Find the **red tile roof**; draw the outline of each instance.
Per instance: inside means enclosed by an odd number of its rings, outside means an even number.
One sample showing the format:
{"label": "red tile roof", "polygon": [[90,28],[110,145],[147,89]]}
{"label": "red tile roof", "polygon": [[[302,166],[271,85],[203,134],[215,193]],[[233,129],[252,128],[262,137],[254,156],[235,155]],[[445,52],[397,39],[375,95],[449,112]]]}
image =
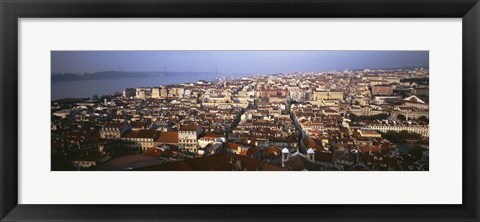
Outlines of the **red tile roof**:
{"label": "red tile roof", "polygon": [[262,151],[260,148],[249,148],[246,153],[246,156],[252,157],[251,156],[256,154]]}
{"label": "red tile roof", "polygon": [[307,170],[311,171],[318,170],[320,169],[314,164],[308,160],[298,155],[292,157],[287,161],[285,163],[285,168],[292,171],[298,171]]}
{"label": "red tile roof", "polygon": [[186,162],[182,161],[176,161],[174,162],[168,162],[156,165],[144,167],[142,168],[133,169],[136,171],[191,171],[195,170],[191,168]]}
{"label": "red tile roof", "polygon": [[119,129],[123,127],[125,127],[123,126],[127,124],[124,122],[108,122],[110,123],[106,123],[104,126],[104,128],[115,128]]}
{"label": "red tile roof", "polygon": [[239,146],[240,148],[240,144],[232,143],[228,142],[224,142],[226,143],[223,143],[224,148],[226,148],[231,149],[237,151],[238,149]]}
{"label": "red tile roof", "polygon": [[261,170],[286,170],[280,167],[265,163],[265,162],[248,157],[234,154],[230,153],[224,153],[220,154],[216,154],[203,157],[174,162],[159,164],[159,165],[141,168],[136,169],[136,170],[171,171],[178,171],[185,170],[189,171],[193,170],[198,171],[221,171],[244,170],[252,171]]}
{"label": "red tile roof", "polygon": [[144,153],[144,154],[151,157],[156,157],[154,158],[162,156],[164,152],[160,149],[156,148],[152,148],[148,150]]}
{"label": "red tile roof", "polygon": [[130,126],[131,124],[132,128],[137,129],[148,129],[150,125],[150,123],[146,122],[130,122]]}
{"label": "red tile roof", "polygon": [[369,151],[376,152],[380,152],[380,147],[378,146],[359,146],[361,152],[364,153],[368,153]]}
{"label": "red tile roof", "polygon": [[277,147],[268,147],[270,148],[265,148],[264,150],[266,154],[266,157],[269,158],[275,158],[279,156],[280,156],[281,152],[281,149]]}
{"label": "red tile roof", "polygon": [[195,124],[191,124],[187,125],[184,125],[180,127],[180,130],[183,131],[196,131],[198,126]]}
{"label": "red tile roof", "polygon": [[322,151],[323,149],[323,147],[321,141],[317,141],[310,137],[305,140],[304,141],[307,148],[311,148],[318,152]]}
{"label": "red tile roof", "polygon": [[154,138],[156,136],[157,132],[158,131],[152,130],[140,130],[138,131],[130,131],[121,136],[123,137],[121,138]]}
{"label": "red tile roof", "polygon": [[166,143],[178,143],[178,132],[161,132],[159,137],[155,140],[155,142]]}
{"label": "red tile roof", "polygon": [[316,152],[315,155],[315,159],[316,161],[327,162],[333,162],[333,153],[329,152]]}
{"label": "red tile roof", "polygon": [[133,169],[160,164],[162,161],[156,158],[151,157],[144,155],[139,154],[135,155],[131,155],[115,158],[107,162],[102,165],[98,166],[95,170],[102,171],[119,171],[126,170],[130,168],[134,168]]}
{"label": "red tile roof", "polygon": [[218,138],[225,137],[225,136],[220,134],[209,132],[208,132],[204,134],[206,135],[204,136],[214,137]]}

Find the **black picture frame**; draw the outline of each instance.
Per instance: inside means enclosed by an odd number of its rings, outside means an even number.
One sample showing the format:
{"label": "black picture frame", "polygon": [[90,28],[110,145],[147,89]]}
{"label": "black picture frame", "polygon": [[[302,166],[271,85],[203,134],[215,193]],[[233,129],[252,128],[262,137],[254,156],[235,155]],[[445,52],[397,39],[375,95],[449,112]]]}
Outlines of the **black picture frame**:
{"label": "black picture frame", "polygon": [[[264,220],[285,221],[473,221],[479,221],[479,139],[479,74],[480,6],[477,0],[288,0],[145,0],[141,1],[129,0],[110,1],[78,0],[0,0],[1,29],[0,88],[0,198],[0,217],[2,221],[116,221],[120,220],[145,221],[157,220],[164,221],[214,220],[223,221],[260,221]],[[453,17],[462,18],[463,52],[462,95],[463,149],[463,205],[187,205],[28,205],[18,204],[18,156],[17,152],[18,126],[18,23],[18,18],[48,18],[67,18],[86,17],[90,18],[155,17],[203,17],[224,18],[231,17],[286,18],[301,17],[305,18],[318,17],[423,18],[434,18]]]}

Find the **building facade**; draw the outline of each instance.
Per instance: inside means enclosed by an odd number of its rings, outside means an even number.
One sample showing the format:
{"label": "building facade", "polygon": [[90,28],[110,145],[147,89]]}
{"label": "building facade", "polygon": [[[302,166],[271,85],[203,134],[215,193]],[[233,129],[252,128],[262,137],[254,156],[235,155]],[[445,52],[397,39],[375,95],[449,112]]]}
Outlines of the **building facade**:
{"label": "building facade", "polygon": [[186,125],[182,126],[178,132],[178,142],[179,148],[181,151],[185,151],[189,152],[196,153],[198,148],[198,138],[201,132],[201,127],[195,124],[189,124],[191,125]]}
{"label": "building facade", "polygon": [[124,122],[112,122],[105,124],[100,130],[100,137],[104,139],[116,139],[121,138],[121,135],[125,133],[127,131],[131,129],[131,127],[128,123]]}
{"label": "building facade", "polygon": [[393,93],[393,86],[391,85],[376,85],[372,86],[372,94],[375,95],[392,95]]}

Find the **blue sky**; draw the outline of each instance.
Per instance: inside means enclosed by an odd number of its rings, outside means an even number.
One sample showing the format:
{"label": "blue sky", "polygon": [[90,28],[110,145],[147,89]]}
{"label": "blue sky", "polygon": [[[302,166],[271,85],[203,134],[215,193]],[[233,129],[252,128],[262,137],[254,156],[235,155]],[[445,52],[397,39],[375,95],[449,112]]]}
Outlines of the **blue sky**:
{"label": "blue sky", "polygon": [[254,73],[263,74],[284,72],[294,72],[323,71],[368,68],[424,67],[429,67],[429,51],[51,51],[51,72],[86,72],[109,71],[118,70],[120,66],[123,71],[163,71],[164,67],[169,71],[215,72],[215,67],[218,67],[218,73]]}

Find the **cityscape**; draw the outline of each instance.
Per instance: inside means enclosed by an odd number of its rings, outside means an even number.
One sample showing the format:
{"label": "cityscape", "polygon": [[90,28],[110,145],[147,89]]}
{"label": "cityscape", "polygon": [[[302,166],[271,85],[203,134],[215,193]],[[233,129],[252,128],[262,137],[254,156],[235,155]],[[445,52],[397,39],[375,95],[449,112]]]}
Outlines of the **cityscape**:
{"label": "cityscape", "polygon": [[[315,51],[304,54],[286,51],[270,52],[279,54],[277,62],[251,62],[250,67],[268,67],[258,72],[239,69],[235,62],[242,62],[242,57],[235,57],[235,61],[228,63],[233,70],[229,70],[213,58],[211,64],[193,57],[185,60],[176,54],[176,59],[186,63],[198,63],[198,68],[208,64],[210,71],[170,71],[164,63],[154,68],[158,71],[129,70],[128,65],[119,65],[107,71],[78,72],[74,70],[56,70],[55,59],[63,53],[78,53],[70,51],[52,53],[51,146],[51,171],[429,171],[429,81],[428,52],[371,52],[357,52]],[[321,53],[323,57],[335,52],[336,60],[330,62],[352,67],[326,68],[312,66],[323,61],[314,56]],[[241,56],[265,56],[261,50]],[[78,92],[67,95],[59,89],[72,91],[78,85]],[[97,94],[92,89],[104,88],[109,93]],[[419,59],[413,55],[421,54],[426,63],[416,63]],[[354,63],[355,56],[362,57],[363,64]],[[143,79],[138,84],[130,87],[137,79]],[[205,57],[202,51],[197,51],[198,57]],[[295,62],[308,59],[308,63]],[[279,66],[287,71],[276,70]],[[159,52],[166,56],[170,52]],[[224,59],[229,56],[218,54]],[[216,53],[209,51],[209,56]]]}

